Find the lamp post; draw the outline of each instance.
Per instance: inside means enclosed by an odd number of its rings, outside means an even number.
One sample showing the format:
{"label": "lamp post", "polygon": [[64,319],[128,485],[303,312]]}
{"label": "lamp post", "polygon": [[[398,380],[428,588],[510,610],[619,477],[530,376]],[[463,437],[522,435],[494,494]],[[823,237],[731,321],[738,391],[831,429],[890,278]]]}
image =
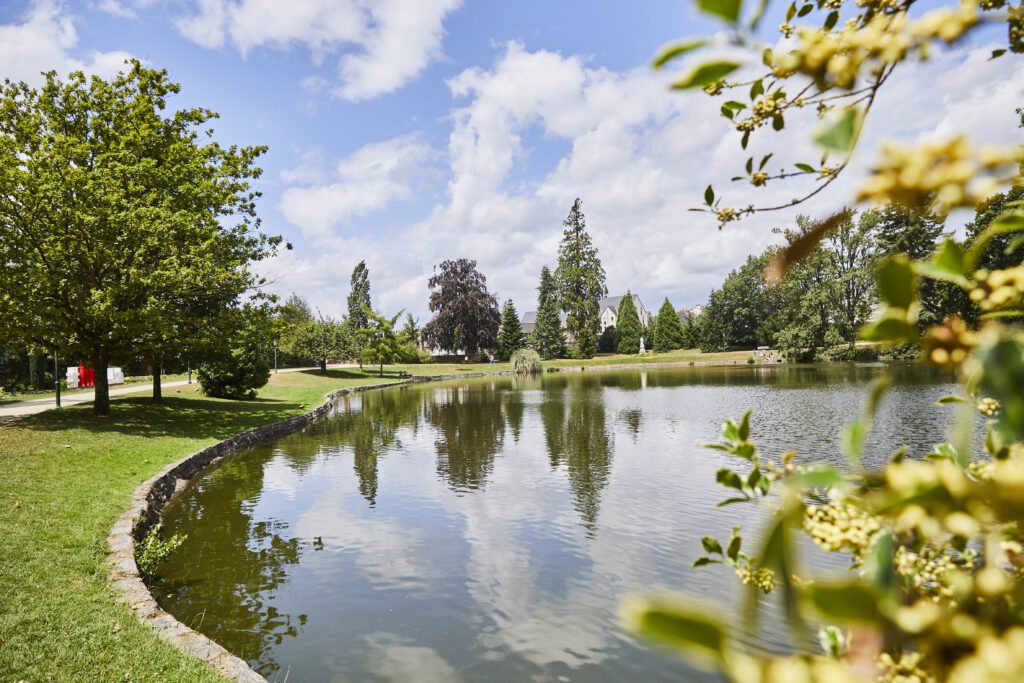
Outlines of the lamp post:
{"label": "lamp post", "polygon": [[274,371],[276,375],[278,371],[277,362],[277,347],[278,343],[276,339],[275,338],[274,345]]}
{"label": "lamp post", "polygon": [[61,387],[58,369],[59,365],[59,357],[57,352],[55,350],[54,359],[55,391],[56,408],[61,408]]}

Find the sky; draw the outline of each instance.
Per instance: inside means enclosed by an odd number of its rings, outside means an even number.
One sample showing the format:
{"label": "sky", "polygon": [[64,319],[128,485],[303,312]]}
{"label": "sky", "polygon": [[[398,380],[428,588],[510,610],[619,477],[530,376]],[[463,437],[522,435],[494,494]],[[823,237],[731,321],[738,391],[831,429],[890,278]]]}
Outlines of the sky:
{"label": "sky", "polygon": [[[795,211],[763,214],[719,230],[713,217],[693,212],[709,183],[733,206],[786,201],[800,193],[800,186],[772,182],[763,192],[733,181],[750,153],[776,152],[769,169],[821,158],[811,139],[811,119],[790,118],[784,133],[758,132],[745,152],[718,111],[723,99],[668,88],[679,70],[656,71],[649,65],[660,47],[691,36],[721,35],[722,26],[699,15],[692,2],[416,0],[221,0],[6,0],[0,4],[0,77],[40,84],[42,72],[78,70],[109,78],[131,57],[167,71],[183,90],[169,101],[174,109],[201,106],[219,113],[214,136],[222,144],[265,145],[258,209],[264,233],[284,236],[295,248],[257,266],[273,294],[298,293],[325,316],[344,315],[352,268],[363,259],[369,267],[373,305],[390,316],[404,308],[424,323],[429,319],[427,279],[443,259],[472,258],[501,302],[512,297],[520,313],[534,309],[540,269],[555,266],[563,219],[578,196],[613,295],[632,290],[654,312],[666,297],[679,309],[703,303],[730,271],[780,238],[772,228],[793,226]],[[912,142],[967,134],[976,143],[1004,145],[1023,141],[1013,109],[1024,105],[1024,60],[1011,55],[988,60],[1003,35],[991,29],[952,49],[936,51],[931,60],[902,65],[878,97],[850,172],[799,212],[822,217],[851,202],[856,186],[885,140]],[[953,215],[950,228],[962,226],[965,215]]]}

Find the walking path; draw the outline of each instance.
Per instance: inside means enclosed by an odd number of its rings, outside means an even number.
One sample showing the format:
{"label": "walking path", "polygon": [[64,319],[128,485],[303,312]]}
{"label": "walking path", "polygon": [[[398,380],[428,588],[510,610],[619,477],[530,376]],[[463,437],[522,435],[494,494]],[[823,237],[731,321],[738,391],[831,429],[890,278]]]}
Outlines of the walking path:
{"label": "walking path", "polygon": [[[55,396],[0,405],[0,426],[8,424],[26,416],[35,414],[55,408]],[[95,396],[94,391],[80,393],[64,394],[61,398],[61,407],[68,407],[92,402]],[[110,397],[149,390],[153,387],[151,382],[113,389],[109,390]],[[162,383],[162,389],[187,385],[189,381],[182,380]],[[279,373],[303,371],[317,368],[295,368],[279,369]],[[344,367],[342,365],[332,365],[328,368]],[[198,387],[198,382],[194,379],[192,383]]]}

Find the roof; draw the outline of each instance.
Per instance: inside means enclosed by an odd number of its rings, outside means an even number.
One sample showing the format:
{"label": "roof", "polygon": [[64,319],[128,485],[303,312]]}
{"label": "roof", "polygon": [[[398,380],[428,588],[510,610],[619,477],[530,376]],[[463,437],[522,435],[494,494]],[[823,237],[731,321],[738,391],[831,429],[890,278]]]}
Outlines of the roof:
{"label": "roof", "polygon": [[[616,317],[618,314],[618,308],[625,295],[619,295],[621,296],[606,297],[599,300],[599,311],[603,313],[606,308],[611,308]],[[638,311],[642,309],[646,310],[637,294],[632,294],[631,296]]]}

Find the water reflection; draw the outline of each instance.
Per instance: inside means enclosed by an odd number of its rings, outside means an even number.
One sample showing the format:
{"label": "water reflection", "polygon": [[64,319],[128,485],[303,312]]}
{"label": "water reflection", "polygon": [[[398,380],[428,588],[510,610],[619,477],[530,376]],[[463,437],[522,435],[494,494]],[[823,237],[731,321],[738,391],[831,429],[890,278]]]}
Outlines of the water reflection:
{"label": "water reflection", "polygon": [[[647,648],[619,631],[615,615],[622,595],[668,588],[685,591],[696,599],[714,596],[716,609],[729,610],[737,590],[730,572],[690,571],[704,534],[726,535],[733,524],[758,525],[748,509],[714,507],[723,496],[713,477],[723,458],[694,444],[715,440],[723,418],[756,405],[753,434],[768,454],[797,447],[805,461],[836,458],[838,425],[859,411],[865,390],[881,368],[864,365],[735,367],[663,371],[562,373],[536,378],[485,379],[399,388],[344,397],[334,418],[230,461],[206,474],[167,514],[167,531],[189,534],[189,540],[164,569],[161,604],[251,662],[263,673],[303,680],[697,680],[703,674]],[[893,443],[907,443],[918,456],[941,438],[947,412],[933,401],[950,390],[945,378],[902,367],[869,441],[879,454]],[[781,648],[787,635],[766,628],[762,645]]]}

